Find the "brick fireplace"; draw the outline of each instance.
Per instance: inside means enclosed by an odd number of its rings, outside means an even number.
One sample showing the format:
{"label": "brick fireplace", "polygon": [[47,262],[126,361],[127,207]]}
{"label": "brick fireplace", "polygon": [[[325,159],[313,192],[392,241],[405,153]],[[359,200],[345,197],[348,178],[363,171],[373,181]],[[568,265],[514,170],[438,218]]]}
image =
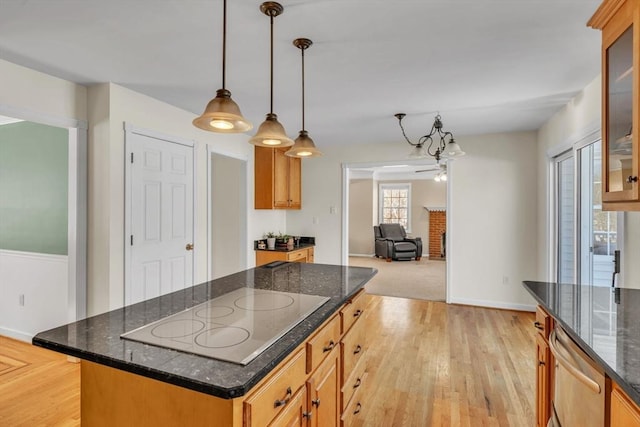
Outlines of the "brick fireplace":
{"label": "brick fireplace", "polygon": [[446,254],[443,238],[443,234],[446,230],[446,210],[443,208],[427,208],[429,212],[429,230],[428,234],[429,238],[428,253],[430,259],[437,259],[444,258]]}

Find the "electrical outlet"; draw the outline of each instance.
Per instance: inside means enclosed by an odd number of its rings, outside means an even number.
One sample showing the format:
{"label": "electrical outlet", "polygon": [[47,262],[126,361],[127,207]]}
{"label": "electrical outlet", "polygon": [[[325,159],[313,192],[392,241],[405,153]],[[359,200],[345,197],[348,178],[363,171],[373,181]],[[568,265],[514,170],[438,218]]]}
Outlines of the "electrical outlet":
{"label": "electrical outlet", "polygon": [[24,306],[25,304],[25,298],[24,294],[20,294],[19,297],[19,304],[20,306]]}

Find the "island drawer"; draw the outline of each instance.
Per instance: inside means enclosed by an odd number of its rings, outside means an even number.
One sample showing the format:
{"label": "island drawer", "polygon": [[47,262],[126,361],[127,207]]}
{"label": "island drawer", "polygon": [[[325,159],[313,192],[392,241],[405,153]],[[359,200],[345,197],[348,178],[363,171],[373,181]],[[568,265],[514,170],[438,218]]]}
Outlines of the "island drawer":
{"label": "island drawer", "polygon": [[247,398],[244,402],[244,425],[253,427],[269,425],[271,421],[285,408],[292,402],[293,397],[300,388],[304,386],[306,378],[306,361],[304,348],[301,348],[289,361],[284,364],[272,375],[267,380],[263,385],[257,388],[256,392]]}
{"label": "island drawer", "polygon": [[343,339],[341,343],[342,367],[342,378],[344,382],[348,378],[360,359],[364,359],[364,355],[366,350],[366,333],[365,322],[360,321],[356,323]]}
{"label": "island drawer", "polygon": [[365,374],[366,364],[365,359],[361,359],[356,366],[349,376],[344,382],[341,389],[341,412],[345,411],[348,404],[355,393],[359,389],[363,387],[363,383]]}
{"label": "island drawer", "polygon": [[364,312],[367,300],[363,289],[347,302],[340,312],[341,320],[341,333],[345,334],[357,320],[361,317]]}
{"label": "island drawer", "polygon": [[[363,387],[359,387],[355,392],[352,399],[351,399],[341,417],[341,426],[346,427],[354,425],[356,421],[363,418],[363,411],[365,406],[364,397],[365,397],[362,391]],[[367,374],[365,372],[362,382],[366,381]]]}
{"label": "island drawer", "polygon": [[338,346],[340,338],[340,321],[339,316],[334,316],[308,341],[306,346],[307,354],[307,363],[306,372],[309,373],[313,371],[324,359],[331,351],[334,347]]}

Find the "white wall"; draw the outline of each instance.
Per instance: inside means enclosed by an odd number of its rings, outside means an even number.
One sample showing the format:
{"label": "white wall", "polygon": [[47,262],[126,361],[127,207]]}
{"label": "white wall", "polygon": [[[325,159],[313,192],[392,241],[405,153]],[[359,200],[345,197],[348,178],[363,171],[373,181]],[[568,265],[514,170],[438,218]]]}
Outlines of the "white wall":
{"label": "white wall", "polygon": [[349,200],[349,253],[355,255],[367,255],[371,256],[375,253],[374,244],[374,235],[373,231],[374,221],[374,210],[373,199],[374,193],[377,189],[374,185],[373,179],[350,179]]}
{"label": "white wall", "polygon": [[42,254],[3,250],[0,253],[0,270],[1,274],[0,291],[0,334],[29,342],[36,333],[68,323],[68,256]]}
{"label": "white wall", "polygon": [[[524,290],[520,281],[535,276],[536,256],[536,188],[537,172],[535,163],[531,161],[536,155],[535,132],[460,137],[456,138],[468,155],[454,162],[449,171],[452,220],[449,224],[453,240],[448,250],[450,271],[450,295],[458,301],[501,307],[532,308],[533,301]],[[338,146],[333,145],[321,147],[324,157],[303,160],[303,205],[300,211],[287,213],[288,233],[316,236],[315,261],[319,263],[341,264],[342,214],[342,163],[404,161],[406,153],[406,144],[399,139],[393,143],[373,145]],[[509,285],[503,285],[504,274],[509,278]],[[336,213],[331,213],[331,206],[336,206]],[[478,238],[479,234],[488,238]]]}
{"label": "white wall", "polygon": [[[228,153],[249,159],[248,168],[253,171],[253,146],[247,143],[249,135],[217,134],[206,132],[194,127],[191,123],[195,115],[112,83],[105,83],[90,88],[89,95],[92,127],[89,134],[90,180],[89,203],[89,233],[92,251],[89,255],[89,298],[88,311],[90,315],[110,310],[122,306],[124,299],[124,130],[123,123],[168,135],[195,141],[196,171],[196,231],[194,256],[196,265],[195,283],[207,281],[207,261],[206,257],[207,237],[207,142],[214,152]],[[257,211],[251,209],[249,216],[249,240],[260,238],[266,229],[284,229],[285,213],[278,211]],[[251,174],[249,194],[253,194],[253,174]],[[93,241],[91,236],[96,236],[97,240]]]}

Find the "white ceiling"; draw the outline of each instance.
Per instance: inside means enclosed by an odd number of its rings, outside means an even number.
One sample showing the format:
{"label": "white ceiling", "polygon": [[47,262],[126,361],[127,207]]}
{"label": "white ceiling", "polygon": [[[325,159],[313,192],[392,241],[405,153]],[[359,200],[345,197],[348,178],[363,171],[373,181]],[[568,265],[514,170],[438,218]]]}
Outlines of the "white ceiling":
{"label": "white ceiling", "polygon": [[[275,111],[293,139],[301,127],[300,51],[290,43],[297,37],[309,37],[315,44],[305,53],[306,75],[307,128],[321,150],[324,145],[403,141],[393,113],[408,112],[404,121],[408,135],[415,139],[429,130],[436,111],[441,113],[445,129],[461,135],[536,129],[599,73],[600,33],[585,26],[601,0],[283,0],[284,13],[275,19]],[[110,81],[198,114],[221,86],[222,0],[0,0],[0,58],[85,85]],[[228,8],[227,86],[246,117],[258,127],[269,107],[269,19],[259,11],[260,1],[230,0]]]}

